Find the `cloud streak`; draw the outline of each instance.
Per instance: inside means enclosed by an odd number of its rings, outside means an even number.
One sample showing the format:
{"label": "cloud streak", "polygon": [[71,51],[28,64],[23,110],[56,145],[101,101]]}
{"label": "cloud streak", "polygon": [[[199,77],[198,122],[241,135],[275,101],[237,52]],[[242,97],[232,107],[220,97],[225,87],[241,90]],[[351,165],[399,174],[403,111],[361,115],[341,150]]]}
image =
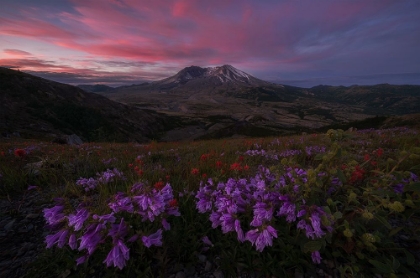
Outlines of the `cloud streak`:
{"label": "cloud streak", "polygon": [[[99,5],[93,0],[56,1],[53,5],[13,4],[11,0],[6,0],[6,12],[0,12],[0,40],[15,39],[28,42],[27,47],[7,46],[0,55],[0,64],[12,64],[26,70],[38,71],[45,68],[49,71],[65,71],[78,75],[82,73],[107,76],[115,72],[115,77],[136,74],[142,78],[153,80],[173,74],[183,67],[191,65],[210,66],[230,63],[261,78],[275,81],[288,79],[303,80],[341,76],[352,76],[382,74],[402,74],[408,72],[420,72],[420,57],[417,50],[420,46],[420,38],[415,34],[420,28],[420,3],[414,0],[400,1],[387,0],[379,1],[346,0],[340,1],[304,1],[222,1],[171,1],[105,0]],[[39,48],[31,47],[31,42],[40,42],[48,44],[60,54],[48,53]],[[44,58],[51,55],[55,56],[54,60]],[[67,51],[72,54],[60,58]]]}

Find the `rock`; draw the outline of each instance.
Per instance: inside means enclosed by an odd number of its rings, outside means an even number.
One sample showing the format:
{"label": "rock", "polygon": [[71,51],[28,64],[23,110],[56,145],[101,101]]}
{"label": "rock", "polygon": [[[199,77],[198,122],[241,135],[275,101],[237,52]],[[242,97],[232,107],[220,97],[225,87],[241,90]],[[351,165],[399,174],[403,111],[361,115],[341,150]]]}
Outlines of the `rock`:
{"label": "rock", "polygon": [[200,262],[204,263],[206,260],[206,256],[204,255],[198,255],[198,258]]}
{"label": "rock", "polygon": [[74,134],[67,136],[67,144],[72,145],[79,145],[83,144],[83,142],[80,137],[75,134]]}
{"label": "rock", "polygon": [[68,277],[71,273],[72,272],[68,269],[67,269],[62,273],[60,274],[59,278],[64,278]]}
{"label": "rock", "polygon": [[29,219],[34,219],[39,217],[39,214],[33,213],[31,213],[27,215],[26,218]]}
{"label": "rock", "polygon": [[213,272],[213,276],[216,278],[224,278],[224,277],[223,273],[219,270],[217,270]]}
{"label": "rock", "polygon": [[61,144],[75,145],[79,145],[83,144],[83,142],[80,137],[75,134],[71,134],[73,135],[64,136],[55,138],[52,142],[54,143]]}
{"label": "rock", "polygon": [[205,272],[209,272],[212,268],[212,263],[208,261],[207,260],[205,266],[204,270]]}
{"label": "rock", "polygon": [[9,223],[4,226],[4,230],[6,231],[10,231],[12,228],[16,220],[17,219],[13,219],[13,220],[9,222]]}

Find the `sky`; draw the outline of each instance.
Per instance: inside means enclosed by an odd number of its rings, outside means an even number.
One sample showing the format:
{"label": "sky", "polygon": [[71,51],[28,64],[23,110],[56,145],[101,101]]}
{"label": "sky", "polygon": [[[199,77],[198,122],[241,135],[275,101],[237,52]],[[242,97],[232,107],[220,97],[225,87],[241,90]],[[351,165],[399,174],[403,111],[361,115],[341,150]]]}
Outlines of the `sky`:
{"label": "sky", "polygon": [[104,84],[112,86],[128,85],[158,80],[171,76],[187,66],[211,67],[229,64],[258,78],[277,83],[305,87],[320,85],[370,85],[382,83],[399,84],[420,84],[420,0],[190,0],[171,1],[167,0],[0,0],[0,66],[17,69],[52,80],[69,84]]}

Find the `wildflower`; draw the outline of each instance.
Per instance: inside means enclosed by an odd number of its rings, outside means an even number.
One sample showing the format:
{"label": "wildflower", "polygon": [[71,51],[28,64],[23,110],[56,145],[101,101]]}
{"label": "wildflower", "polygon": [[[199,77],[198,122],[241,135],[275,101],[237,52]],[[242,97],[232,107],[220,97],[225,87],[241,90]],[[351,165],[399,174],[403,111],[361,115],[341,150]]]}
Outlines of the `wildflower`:
{"label": "wildflower", "polygon": [[169,201],[169,206],[172,207],[177,207],[178,205],[178,201],[175,199],[171,199],[173,200]]}
{"label": "wildflower", "polygon": [[142,236],[142,241],[144,245],[148,248],[149,248],[153,245],[158,246],[162,246],[162,231],[160,228],[158,231],[154,233],[149,236]]}
{"label": "wildflower", "polygon": [[61,230],[56,233],[52,235],[47,235],[45,241],[47,245],[46,248],[50,248],[55,244],[56,244],[61,248],[63,247],[66,241],[67,233],[68,235],[68,230],[64,229],[65,230]]}
{"label": "wildflower", "polygon": [[70,214],[67,218],[69,222],[69,226],[71,227],[74,226],[74,230],[77,231],[81,229],[85,220],[89,217],[90,213],[85,209],[80,209],[79,211],[78,209],[76,215],[72,214]]}
{"label": "wildflower", "polygon": [[14,155],[17,157],[23,158],[27,153],[26,152],[24,149],[15,149],[14,151]]}
{"label": "wildflower", "polygon": [[216,161],[215,165],[216,163],[216,168],[221,168],[223,164],[222,161]]}
{"label": "wildflower", "polygon": [[64,208],[64,207],[60,205],[57,205],[53,207],[48,209],[48,208],[43,209],[44,217],[49,225],[55,225],[62,221],[64,219],[64,215],[62,212]]}
{"label": "wildflower", "polygon": [[252,230],[248,231],[245,237],[245,239],[251,242],[251,244],[256,246],[256,250],[262,252],[265,247],[268,246],[272,246],[272,241],[273,237],[277,239],[277,231],[271,226],[267,226],[264,230],[260,231],[257,229]]}
{"label": "wildflower", "polygon": [[129,249],[121,240],[117,240],[117,242],[116,243],[108,254],[106,258],[103,262],[106,263],[107,267],[108,267],[113,264],[115,268],[116,267],[117,267],[121,270],[126,265],[126,261],[129,260]]}
{"label": "wildflower", "polygon": [[121,219],[120,223],[118,224],[112,224],[112,226],[108,233],[108,235],[112,237],[114,242],[115,241],[118,239],[118,240],[122,238],[127,235],[128,229],[127,225],[125,224],[124,219]]}
{"label": "wildflower", "polygon": [[202,239],[203,243],[212,247],[214,246],[212,242],[209,240],[208,236],[204,236]]}
{"label": "wildflower", "polygon": [[[38,187],[38,186],[29,185],[31,186],[28,186],[27,190],[29,191],[35,189],[39,188]],[[1,174],[0,176],[1,178]]]}
{"label": "wildflower", "polygon": [[87,260],[88,256],[87,255],[83,255],[85,256],[82,256],[77,259],[76,260],[76,265],[82,264],[83,263]]}
{"label": "wildflower", "polygon": [[194,167],[191,171],[191,174],[194,175],[198,175],[199,173],[199,169],[195,168]]}
{"label": "wildflower", "polygon": [[72,233],[69,238],[69,242],[68,243],[71,249],[73,250],[77,248],[77,242],[76,237],[74,233]]}
{"label": "wildflower", "polygon": [[314,251],[313,253],[312,251],[311,257],[313,262],[317,264],[320,264],[321,263],[321,259],[322,259],[320,255],[319,251]]}
{"label": "wildflower", "polygon": [[366,161],[370,160],[370,158],[369,154],[365,154],[364,157],[364,161]]}
{"label": "wildflower", "polygon": [[91,255],[94,251],[99,243],[102,241],[102,237],[101,232],[104,228],[105,230],[105,225],[101,223],[94,223],[96,224],[91,224],[87,229],[84,235],[80,238],[81,240],[80,245],[78,249],[80,251],[84,249],[88,249],[88,254]]}
{"label": "wildflower", "polygon": [[164,186],[164,185],[163,181],[158,181],[160,182],[156,182],[154,185],[154,186],[157,190],[161,190]]}
{"label": "wildflower", "polygon": [[241,164],[236,162],[232,164],[231,163],[230,170],[236,171],[240,171],[242,170],[242,166],[240,165]]}
{"label": "wildflower", "polygon": [[163,225],[164,230],[170,230],[171,226],[170,225],[165,218],[163,218],[161,224],[162,222],[162,227]]}

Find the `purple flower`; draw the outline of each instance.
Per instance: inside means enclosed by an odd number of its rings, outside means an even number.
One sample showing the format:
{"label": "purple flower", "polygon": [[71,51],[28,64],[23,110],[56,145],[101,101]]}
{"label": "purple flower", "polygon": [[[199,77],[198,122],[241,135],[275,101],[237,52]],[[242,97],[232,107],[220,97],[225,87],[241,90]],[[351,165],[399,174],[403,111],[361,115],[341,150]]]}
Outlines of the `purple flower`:
{"label": "purple flower", "polygon": [[145,246],[149,248],[153,245],[158,246],[162,246],[162,231],[160,228],[158,231],[153,234],[152,234],[149,236],[142,236],[142,241]]}
{"label": "purple flower", "polygon": [[79,211],[78,209],[76,215],[72,214],[71,214],[67,217],[69,223],[67,224],[71,227],[75,226],[74,227],[74,231],[79,231],[83,226],[83,224],[90,214],[86,209],[80,209]]}
{"label": "purple flower", "polygon": [[81,178],[75,182],[77,183],[75,184],[82,186],[85,190],[87,192],[91,190],[95,189],[98,184],[98,180],[97,182],[94,178],[85,179],[87,178]]}
{"label": "purple flower", "polygon": [[45,241],[47,245],[46,248],[50,248],[55,244],[56,244],[61,248],[65,245],[67,236],[68,234],[68,230],[61,230],[56,233],[52,235],[47,235]]}
{"label": "purple flower", "polygon": [[116,219],[114,215],[114,213],[110,213],[110,214],[103,215],[99,216],[101,215],[96,215],[96,214],[92,216],[93,219],[98,220],[104,224],[109,223],[114,223]]}
{"label": "purple flower", "polygon": [[170,224],[169,224],[165,218],[163,218],[161,224],[162,222],[162,225],[165,231],[166,230],[170,230],[171,228]]}
{"label": "purple flower", "polygon": [[319,213],[315,212],[311,215],[310,219],[314,233],[315,236],[319,238],[326,234],[322,231],[321,226],[321,221]]}
{"label": "purple flower", "polygon": [[296,219],[296,205],[293,203],[289,201],[285,201],[287,202],[284,202],[277,214],[279,216],[286,216],[286,221],[290,223],[295,221]]}
{"label": "purple flower", "polygon": [[320,264],[321,263],[321,259],[322,259],[320,255],[319,251],[314,251],[313,253],[312,251],[311,258],[312,256],[312,261],[317,264]]}
{"label": "purple flower", "polygon": [[235,228],[235,230],[237,233],[237,237],[238,241],[243,242],[245,241],[245,238],[244,233],[240,225],[240,221],[237,219],[236,219],[234,224]]}
{"label": "purple flower", "polygon": [[74,233],[72,233],[69,238],[69,242],[68,243],[71,249],[73,250],[77,248],[77,242],[76,237]]}
{"label": "purple flower", "polygon": [[102,238],[101,231],[106,228],[104,224],[100,223],[95,223],[90,225],[87,229],[86,233],[80,238],[81,240],[80,245],[78,249],[80,251],[84,249],[87,249],[90,256],[93,253],[97,246],[102,240]]}
{"label": "purple flower", "polygon": [[125,223],[123,218],[122,218],[119,224],[112,224],[112,226],[108,233],[108,235],[112,237],[114,241],[118,239],[118,240],[126,236],[128,231],[127,225]]}
{"label": "purple flower", "polygon": [[44,217],[49,225],[53,226],[61,222],[64,218],[65,217],[63,213],[62,212],[64,208],[64,207],[60,205],[57,205],[51,208],[47,208],[43,209]]}
{"label": "purple flower", "polygon": [[[29,191],[35,189],[39,188],[38,187],[38,186],[29,185],[31,186],[28,186],[27,190]],[[1,174],[0,176],[1,178]]]}
{"label": "purple flower", "polygon": [[113,264],[115,268],[116,267],[117,267],[121,270],[125,266],[126,262],[129,258],[129,249],[121,240],[117,240],[117,242],[116,243],[108,254],[106,258],[103,262],[106,263],[107,267],[108,267]]}
{"label": "purple flower", "polygon": [[228,233],[226,232],[234,231],[235,229],[235,217],[232,215],[228,213],[224,213],[220,218],[221,222],[221,225],[223,233]]}
{"label": "purple flower", "polygon": [[204,236],[202,239],[203,243],[212,247],[215,246],[213,244],[208,237],[209,236]]}
{"label": "purple flower", "polygon": [[83,263],[87,260],[88,256],[87,255],[83,255],[85,256],[82,256],[77,259],[76,260],[76,265],[82,264]]}
{"label": "purple flower", "polygon": [[257,229],[252,230],[248,231],[245,237],[246,240],[250,241],[253,246],[255,243],[256,249],[256,250],[262,252],[265,247],[268,246],[272,246],[272,241],[273,237],[277,239],[277,231],[271,226],[267,226],[264,230],[260,231]]}

